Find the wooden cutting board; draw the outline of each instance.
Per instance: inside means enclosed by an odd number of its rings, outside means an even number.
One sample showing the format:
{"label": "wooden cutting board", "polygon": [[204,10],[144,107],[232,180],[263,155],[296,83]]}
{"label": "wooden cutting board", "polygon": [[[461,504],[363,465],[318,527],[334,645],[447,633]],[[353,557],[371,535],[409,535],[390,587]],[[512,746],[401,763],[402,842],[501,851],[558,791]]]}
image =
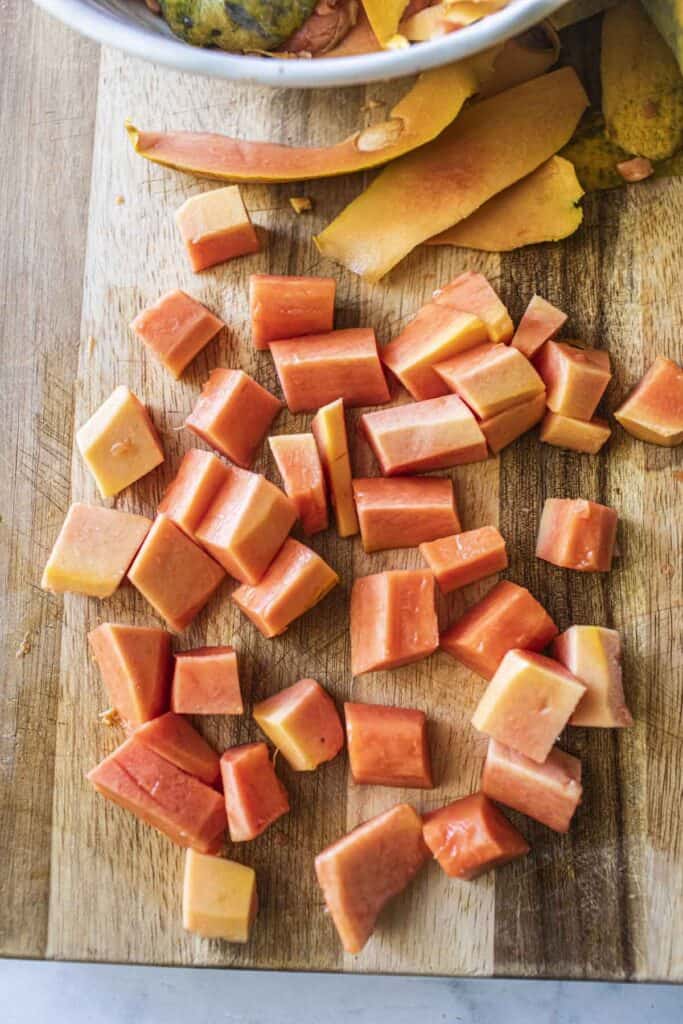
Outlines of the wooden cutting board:
{"label": "wooden cutting board", "polygon": [[[327,843],[400,798],[429,809],[477,788],[484,746],[468,723],[483,683],[443,654],[398,671],[350,680],[347,601],[353,574],[419,564],[416,551],[363,555],[359,542],[318,535],[313,545],[341,573],[343,584],[282,637],[267,643],[231,605],[227,584],[181,640],[180,646],[233,642],[239,648],[246,705],[310,674],[337,697],[424,707],[428,712],[438,788],[429,794],[352,786],[343,756],[316,773],[297,775],[278,764],[292,797],[293,811],[257,841],[229,852],[256,867],[262,907],[252,941],[245,949],[184,935],[180,921],[181,850],[91,792],[83,774],[122,738],[97,720],[107,702],[86,650],[85,633],[103,619],[153,625],[156,616],[128,585],[107,602],[45,594],[37,583],[70,500],[97,501],[96,490],[73,446],[74,430],[120,382],[148,401],[168,454],[164,466],[117,498],[116,507],[151,513],[193,438],[180,427],[211,367],[236,364],[277,390],[271,359],[250,348],[245,281],[252,271],[337,274],[339,327],[370,323],[386,342],[436,287],[467,267],[487,273],[518,318],[534,290],[570,312],[570,333],[611,351],[616,372],[605,402],[610,412],[660,351],[680,361],[683,355],[683,190],[679,181],[664,181],[588,198],[582,231],[566,242],[500,257],[443,249],[418,250],[383,284],[371,287],[318,258],[310,237],[364,185],[364,175],[298,186],[244,188],[245,200],[268,240],[263,253],[194,277],[189,271],[172,221],[174,208],[207,185],[151,165],[132,155],[122,127],[127,116],[146,127],[202,128],[282,141],[330,143],[362,124],[368,99],[392,100],[406,85],[294,95],[181,76],[86,43],[19,0],[8,0],[0,12],[2,103],[1,193],[7,204],[0,257],[5,419],[1,488],[5,660],[0,674],[2,799],[0,810],[0,951],[7,955],[134,962],[457,975],[669,979],[683,978],[683,744],[681,453],[638,443],[617,429],[607,451],[597,458],[556,450],[528,435],[497,458],[453,472],[464,526],[498,523],[512,555],[507,577],[531,588],[564,629],[573,622],[606,624],[624,631],[626,691],[637,724],[626,731],[571,730],[563,743],[584,762],[585,799],[568,837],[556,835],[527,819],[521,822],[533,855],[473,884],[450,881],[432,864],[382,918],[380,929],[359,958],[343,955],[314,880],[313,857]],[[533,558],[538,513],[546,496],[586,497],[615,506],[620,514],[619,560],[609,577],[571,574]],[[230,326],[177,384],[150,360],[126,326],[137,312],[171,287],[185,288],[223,316]],[[241,719],[208,720],[201,727],[219,749],[257,736],[250,714]],[[489,580],[443,603],[440,613],[445,624],[492,584]],[[357,442],[353,456],[356,475],[377,473],[366,447]],[[291,194],[311,195],[316,212],[296,218],[287,202]],[[277,432],[305,428],[306,418],[281,415]],[[258,467],[276,476],[266,448]]]}

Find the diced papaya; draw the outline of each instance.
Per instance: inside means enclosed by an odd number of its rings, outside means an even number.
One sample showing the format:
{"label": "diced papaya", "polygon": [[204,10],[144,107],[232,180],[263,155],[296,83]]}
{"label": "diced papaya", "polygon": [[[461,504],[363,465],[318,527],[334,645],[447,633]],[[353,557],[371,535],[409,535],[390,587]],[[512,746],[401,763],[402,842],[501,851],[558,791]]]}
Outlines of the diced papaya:
{"label": "diced papaya", "polygon": [[87,774],[88,779],[98,792],[113,802],[131,811],[142,820],[163,833],[180,846],[191,847],[203,853],[213,853],[220,847],[222,834],[226,826],[225,804],[221,794],[195,777],[186,773],[145,745],[134,733],[130,738]]}
{"label": "diced papaya", "polygon": [[221,486],[195,532],[196,539],[228,573],[240,582],[257,584],[282,546],[296,519],[296,511],[293,504],[282,491],[262,475],[231,466],[226,482]]}
{"label": "diced papaya", "polygon": [[611,378],[609,354],[604,350],[578,348],[570,343],[550,341],[544,345],[536,357],[535,365],[545,384],[547,392],[546,403],[553,412],[577,419],[590,420]]}
{"label": "diced papaya", "polygon": [[449,390],[433,369],[433,365],[484,341],[488,337],[485,325],[478,317],[435,303],[428,303],[420,309],[404,330],[381,351],[381,358],[415,400],[424,400],[447,394]]}
{"label": "diced papaya", "polygon": [[240,686],[237,655],[233,647],[226,646],[198,648],[176,653],[172,687],[171,708],[176,713],[199,715],[242,715],[244,710]]}
{"label": "diced papaya", "polygon": [[220,488],[227,482],[231,469],[212,453],[198,449],[190,449],[184,456],[178,471],[165,493],[157,511],[164,514],[194,541],[196,530]]}
{"label": "diced papaya", "polygon": [[312,411],[340,398],[350,407],[384,404],[391,399],[380,361],[374,331],[370,328],[353,328],[270,343],[270,349],[288,408],[293,412]]}
{"label": "diced papaya", "polygon": [[220,776],[220,768],[219,757],[199,733],[181,715],[168,712],[145,723],[135,730],[135,734],[138,739],[160,756],[185,772],[212,786],[216,783]]}
{"label": "diced papaya", "polygon": [[276,774],[265,743],[257,742],[229,748],[221,757],[220,763],[230,839],[234,842],[248,841],[255,838],[290,809],[286,790]]}
{"label": "diced papaya", "polygon": [[318,603],[340,581],[337,573],[311,549],[289,537],[259,583],[253,586],[244,584],[232,593],[232,598],[239,608],[256,626],[265,637],[271,638],[284,632],[291,623]]}
{"label": "diced papaya", "polygon": [[332,331],[333,325],[336,283],[333,278],[321,277],[254,274],[249,277],[249,300],[251,321],[252,343],[257,350],[268,349],[269,342]]}
{"label": "diced papaya", "polygon": [[558,447],[583,453],[596,454],[611,436],[611,429],[606,420],[596,417],[591,420],[581,420],[548,411],[542,422],[539,437],[542,442]]}
{"label": "diced papaya", "polygon": [[260,248],[258,237],[243,202],[238,185],[222,188],[189,197],[176,212],[175,219],[187,251],[191,267],[194,272],[199,272],[217,264],[239,256],[258,252]]}
{"label": "diced papaya", "polygon": [[625,701],[622,682],[621,643],[619,633],[615,630],[597,626],[574,625],[554,639],[553,655],[575,676],[585,685],[586,691],[569,720],[570,725],[608,728],[629,726],[634,723]]}
{"label": "diced papaya", "polygon": [[531,360],[546,342],[554,337],[566,322],[568,316],[536,293],[530,301],[510,343]]}
{"label": "diced papaya", "polygon": [[577,758],[555,747],[550,752],[544,763],[540,764],[509,748],[491,739],[489,744],[481,782],[482,791],[491,798],[526,815],[558,832],[566,833],[582,797],[581,764]]}
{"label": "diced papaya", "polygon": [[241,370],[220,368],[212,371],[194,408],[185,421],[186,427],[243,468],[249,468],[254,460],[256,452],[272,422],[282,407],[283,403]]}
{"label": "diced papaya", "polygon": [[450,877],[472,880],[489,870],[499,867],[527,854],[530,848],[526,840],[484,793],[475,793],[451,803],[444,807],[423,816],[423,834],[425,842],[445,873]]}
{"label": "diced papaya", "polygon": [[346,702],[344,708],[350,768],[354,781],[359,784],[424,788],[433,788],[433,783],[425,714],[421,710],[380,705]]}
{"label": "diced papaya", "polygon": [[532,365],[520,351],[508,345],[487,343],[471,349],[435,366],[435,370],[451,392],[457,393],[482,421],[488,419],[512,407],[529,401],[544,392],[544,383]]}
{"label": "diced papaya", "polygon": [[313,679],[303,679],[293,685],[254,705],[253,717],[265,734],[295,771],[312,771],[325,762],[332,760],[342,748],[344,741],[343,728],[333,700],[321,685]]}
{"label": "diced papaya", "polygon": [[557,566],[584,572],[606,572],[610,571],[616,540],[618,514],[614,509],[588,500],[551,498],[546,499],[540,521],[536,547],[536,556]]}
{"label": "diced papaya", "polygon": [[487,459],[486,441],[473,414],[456,394],[362,414],[361,427],[377,459],[383,474],[387,476],[424,472]]}
{"label": "diced papaya", "polygon": [[224,858],[202,854],[189,848],[186,854],[183,888],[183,927],[189,932],[211,939],[217,938],[233,942],[247,942],[258,908],[255,871],[251,868]]}
{"label": "diced papaya", "polygon": [[335,513],[337,531],[340,537],[346,537],[358,533],[359,528],[352,491],[352,475],[349,452],[343,400],[337,399],[319,410],[313,419],[311,425],[330,493],[330,497]]}
{"label": "diced papaya", "polygon": [[175,379],[179,379],[187,366],[225,325],[223,321],[213,314],[203,305],[181,290],[173,290],[162,296],[156,303],[140,312],[130,326],[158,362],[168,370]]}
{"label": "diced papaya", "polygon": [[537,762],[543,762],[552,748],[556,738],[565,726],[586,690],[585,686],[558,662],[537,653],[513,649],[506,653],[483,694],[472,718],[472,723],[476,729]]}
{"label": "diced papaya", "polygon": [[441,648],[473,671],[487,679],[491,679],[506,653],[515,648],[533,651],[542,651],[558,633],[557,627],[546,611],[527,589],[504,579],[498,583],[477,603],[441,635]]}
{"label": "diced papaya", "polygon": [[45,567],[41,582],[42,589],[58,593],[74,592],[100,598],[109,597],[115,592],[149,531],[152,524],[148,518],[123,511],[75,503],[70,508]]}
{"label": "diced papaya", "polygon": [[530,400],[511,407],[491,417],[480,422],[479,426],[486,439],[488,446],[495,455],[542,420],[546,409],[546,396],[544,390]]}
{"label": "diced papaya", "polygon": [[480,528],[420,544],[420,552],[428,564],[442,593],[446,594],[507,568],[508,563],[505,540],[494,526],[485,526]]}
{"label": "diced papaya", "polygon": [[305,433],[273,436],[269,438],[270,447],[278,469],[282,477],[285,491],[295,508],[305,534],[310,535],[327,529],[329,520],[327,498],[322,465],[314,435]]}
{"label": "diced papaya", "polygon": [[367,672],[398,667],[426,657],[439,647],[438,628],[434,599],[434,580],[431,572],[415,570],[392,570],[355,579],[352,587],[350,607],[351,656],[352,675],[356,676]]}
{"label": "diced papaya", "polygon": [[615,413],[615,417],[625,430],[640,440],[668,447],[673,447],[683,442],[683,369],[671,360],[659,356],[632,392]]}
{"label": "diced papaya", "polygon": [[423,542],[446,536],[460,530],[451,479],[408,477],[392,479],[378,478],[357,479],[352,482],[364,551],[371,552],[395,548],[415,547]]}
{"label": "diced papaya", "polygon": [[386,904],[406,887],[429,857],[422,835],[422,820],[411,806],[398,804],[366,822],[319,853],[315,861],[316,874],[327,906],[344,948],[349,953],[359,953],[374,931],[380,912]]}
{"label": "diced papaya", "polygon": [[172,666],[170,635],[166,630],[109,623],[103,623],[88,634],[89,645],[96,661],[110,702],[125,722],[135,726],[161,715],[168,708]]}
{"label": "diced papaya", "polygon": [[438,304],[474,315],[485,324],[489,341],[493,343],[510,341],[514,328],[509,312],[498,295],[483,274],[471,270],[458,275],[453,281],[434,292],[433,301]]}
{"label": "diced papaya", "polygon": [[165,516],[158,514],[128,573],[129,580],[150,603],[173,631],[180,632],[186,628],[208,601],[225,577],[224,570]]}

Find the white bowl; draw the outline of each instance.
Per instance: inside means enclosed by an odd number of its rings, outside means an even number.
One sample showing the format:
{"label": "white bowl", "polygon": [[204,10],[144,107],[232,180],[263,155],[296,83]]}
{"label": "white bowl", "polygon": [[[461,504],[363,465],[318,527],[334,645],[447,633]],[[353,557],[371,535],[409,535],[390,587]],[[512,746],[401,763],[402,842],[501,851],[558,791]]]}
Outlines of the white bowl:
{"label": "white bowl", "polygon": [[75,29],[103,44],[179,70],[255,84],[283,87],[313,88],[360,84],[401,77],[462,59],[503,41],[534,25],[563,5],[568,0],[513,0],[506,8],[450,35],[405,49],[388,51],[352,57],[286,60],[236,54],[190,46],[172,35],[161,18],[152,14],[140,0],[33,0],[41,7]]}

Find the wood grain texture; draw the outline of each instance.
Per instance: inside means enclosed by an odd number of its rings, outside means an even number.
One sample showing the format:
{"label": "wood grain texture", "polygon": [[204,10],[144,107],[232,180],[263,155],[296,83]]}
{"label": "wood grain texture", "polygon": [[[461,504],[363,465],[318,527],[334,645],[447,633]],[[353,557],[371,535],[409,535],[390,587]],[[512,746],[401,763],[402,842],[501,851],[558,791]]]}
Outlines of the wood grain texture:
{"label": "wood grain texture", "polygon": [[[35,586],[70,497],[99,503],[93,483],[72,445],[73,432],[118,384],[126,383],[149,405],[168,457],[161,467],[110,504],[149,514],[195,439],[180,427],[211,367],[240,365],[273,391],[279,389],[270,358],[249,345],[246,281],[250,272],[333,273],[338,279],[337,326],[373,325],[384,343],[437,286],[467,267],[487,272],[518,317],[535,289],[571,313],[570,331],[610,350],[617,370],[605,403],[610,412],[659,350],[681,359],[681,187],[675,180],[591,199],[584,229],[570,241],[499,258],[446,249],[415,252],[382,285],[368,286],[321,259],[309,239],[360,190],[366,176],[278,187],[244,187],[245,200],[266,242],[262,253],[195,276],[188,269],[171,214],[184,199],[211,186],[146,163],[131,154],[122,127],[127,116],[143,127],[198,128],[289,142],[333,142],[383,110],[364,110],[368,97],[391,103],[406,85],[295,95],[179,76],[111,52],[98,53],[41,15],[30,15],[0,72],[14,84],[7,125],[78,112],[74,138],[60,148],[60,181],[44,187],[56,150],[44,151],[40,127],[29,134],[20,164],[0,152],[1,181],[36,185],[11,212],[14,233],[27,247],[0,256],[11,364],[10,480],[2,479],[9,641],[2,692],[0,843],[8,843],[10,874],[0,876],[7,915],[0,918],[0,953],[111,961],[418,973],[680,979],[683,975],[680,778],[683,687],[680,641],[681,575],[680,452],[653,449],[616,431],[607,454],[596,458],[559,452],[528,436],[496,459],[452,472],[464,528],[497,522],[509,542],[510,578],[529,586],[565,628],[572,621],[605,623],[625,631],[627,695],[638,723],[631,731],[571,730],[565,744],[584,759],[587,797],[569,837],[559,837],[525,819],[520,825],[534,847],[529,859],[470,884],[450,882],[432,864],[383,916],[379,930],[360,958],[343,955],[314,879],[313,858],[320,849],[364,819],[403,798],[426,810],[477,788],[485,744],[467,723],[485,684],[443,654],[394,672],[371,674],[352,683],[349,670],[348,597],[353,575],[420,563],[416,551],[363,555],[358,539],[341,541],[329,530],[312,544],[342,574],[342,584],[314,611],[269,643],[232,607],[227,583],[176,646],[233,642],[239,651],[247,715],[196,723],[218,749],[258,736],[249,713],[254,702],[309,674],[328,687],[340,703],[349,698],[419,707],[427,710],[438,789],[431,793],[353,786],[343,757],[309,775],[277,766],[292,796],[293,811],[252,844],[228,848],[228,854],[257,868],[261,908],[251,943],[244,948],[189,937],[180,927],[181,850],[91,792],[83,774],[122,739],[96,719],[106,704],[98,673],[87,657],[85,633],[102,620],[155,624],[155,614],[129,585],[107,601],[45,595]],[[613,504],[621,513],[619,564],[607,579],[566,573],[532,556],[538,515],[545,496],[585,496]],[[172,286],[184,288],[224,318],[228,326],[176,384],[147,354],[127,326],[135,314]],[[488,580],[438,602],[443,626],[493,584]],[[378,472],[367,447],[357,436],[357,412],[348,417],[356,475]],[[314,213],[295,217],[287,198],[298,193],[313,197]],[[276,432],[306,429],[311,417],[282,414]],[[30,628],[33,650],[17,662],[13,652]],[[279,479],[266,445],[257,467]],[[20,4],[8,5],[18,25]]]}

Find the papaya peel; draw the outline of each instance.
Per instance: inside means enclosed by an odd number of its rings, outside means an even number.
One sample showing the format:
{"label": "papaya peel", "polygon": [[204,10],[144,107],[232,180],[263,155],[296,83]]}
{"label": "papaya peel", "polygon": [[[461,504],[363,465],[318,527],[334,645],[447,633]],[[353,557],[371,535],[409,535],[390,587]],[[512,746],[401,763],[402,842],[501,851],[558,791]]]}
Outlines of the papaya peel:
{"label": "papaya peel", "polygon": [[416,246],[465,219],[492,197],[532,172],[569,141],[589,101],[573,68],[565,67],[510,89],[468,108],[438,139],[393,162],[314,240],[320,252],[371,282],[377,282]]}
{"label": "papaya peel", "polygon": [[643,0],[643,4],[655,25],[668,44],[675,56],[682,74],[683,72],[683,0]]}
{"label": "papaya peel", "polygon": [[385,47],[388,42],[397,34],[399,23],[409,0],[362,0],[363,8],[372,29],[381,47]]}
{"label": "papaya peel", "polygon": [[510,251],[527,245],[563,239],[577,230],[584,218],[579,202],[584,193],[572,164],[567,160],[555,155],[526,177],[490,199],[469,217],[453,227],[427,241],[427,245],[451,245],[491,252]]}

